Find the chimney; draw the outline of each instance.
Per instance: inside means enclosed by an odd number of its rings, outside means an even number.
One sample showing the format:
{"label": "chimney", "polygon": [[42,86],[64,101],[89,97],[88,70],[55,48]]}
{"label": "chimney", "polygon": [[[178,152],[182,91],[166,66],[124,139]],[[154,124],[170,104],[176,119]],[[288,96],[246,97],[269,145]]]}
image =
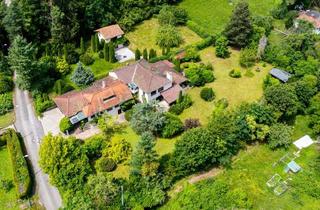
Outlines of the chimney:
{"label": "chimney", "polygon": [[106,81],[104,79],[102,82],[102,88],[106,88]]}
{"label": "chimney", "polygon": [[168,72],[170,71],[166,72],[166,78],[172,82],[173,82],[173,79],[172,72]]}

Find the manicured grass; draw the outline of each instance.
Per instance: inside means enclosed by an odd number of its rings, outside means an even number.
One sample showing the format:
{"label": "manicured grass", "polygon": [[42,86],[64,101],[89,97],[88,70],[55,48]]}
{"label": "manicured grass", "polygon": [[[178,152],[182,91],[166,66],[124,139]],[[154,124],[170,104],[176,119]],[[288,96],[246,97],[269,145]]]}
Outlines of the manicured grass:
{"label": "manicured grass", "polygon": [[[152,48],[156,50],[158,55],[161,55],[162,51],[161,50],[156,44],[156,37],[159,26],[157,19],[153,18],[154,19],[147,20],[145,21],[141,24],[135,27],[134,31],[128,33],[126,36],[129,39],[130,43],[129,47],[133,50],[139,49],[142,52],[145,48],[149,50],[148,51]],[[201,38],[191,30],[184,26],[185,27],[177,27],[180,32],[183,38],[184,42],[180,47],[197,42],[201,40]]]}
{"label": "manicured grass", "polygon": [[14,123],[14,119],[15,117],[14,112],[10,112],[8,113],[0,116],[0,129],[3,128],[7,127],[12,124]]}
{"label": "manicured grass", "polygon": [[[216,33],[220,32],[224,29],[230,18],[232,11],[238,0],[196,0],[198,1],[190,0],[184,0],[178,5],[187,10],[188,13],[191,20],[194,21],[206,29],[208,33]],[[268,15],[271,10],[278,4],[282,1],[278,0],[247,0],[249,3],[250,10],[252,14],[257,15],[257,14],[262,15]],[[230,1],[233,4],[229,4]]]}
{"label": "manicured grass", "polygon": [[[13,184],[12,170],[11,159],[10,161],[9,153],[5,145],[4,147],[0,147],[0,160],[1,164],[0,175],[0,179],[4,179],[11,180]],[[15,189],[13,186],[10,191],[7,193],[0,189],[0,210],[17,209],[19,209],[16,197]]]}
{"label": "manicured grass", "polygon": [[[293,180],[301,178],[297,174],[287,173],[284,172],[285,165],[281,163],[275,167],[271,166],[286,154],[291,153],[298,150],[293,145],[287,150],[281,149],[273,151],[269,149],[267,145],[261,145],[250,146],[245,150],[240,151],[238,155],[234,159],[231,168],[222,170],[224,171],[213,179],[225,181],[231,188],[240,188],[246,192],[253,205],[253,209],[317,209],[320,205],[320,201],[312,197],[305,194],[301,194],[296,191],[297,186],[291,185],[289,179],[289,190],[281,196],[276,196],[271,189],[267,187],[266,182],[277,172],[283,179],[292,178]],[[313,162],[315,158],[319,156],[319,148],[315,145],[301,151],[301,156],[294,160],[303,168],[299,173],[307,172],[310,168],[309,164]],[[293,141],[301,137],[306,134],[312,135],[312,130],[307,127],[307,118],[303,116],[298,116],[296,120]],[[192,200],[192,196],[198,196],[191,193],[189,200]],[[319,177],[313,177],[311,178],[319,179]],[[170,207],[170,200],[167,206]],[[172,196],[177,196],[173,192]],[[298,193],[298,200],[296,196]],[[186,178],[184,182],[186,184]]]}
{"label": "manicured grass", "polygon": [[[172,152],[175,144],[176,138],[170,139],[168,139],[158,138],[156,144],[155,148],[159,156]],[[133,151],[136,147],[140,137],[134,132],[130,126],[127,126],[125,130],[121,133],[117,133],[113,138],[125,139],[126,140],[131,144]],[[124,177],[124,178],[129,176],[129,172],[130,168],[128,163],[124,163],[119,165],[118,165],[117,169],[113,172],[112,171],[113,176],[118,177]]]}
{"label": "manicured grass", "polygon": [[[216,95],[216,99],[212,102],[207,102],[200,98],[200,92],[202,87],[191,88],[187,93],[190,95],[194,103],[193,106],[185,110],[180,116],[182,120],[189,118],[199,118],[202,124],[206,124],[208,122],[208,118],[211,114],[214,108],[214,102],[222,98],[226,98],[228,101],[231,108],[244,102],[252,102],[260,99],[263,94],[262,86],[263,80],[271,68],[271,66],[262,67],[262,64],[257,64],[257,66],[250,68],[251,72],[255,75],[252,77],[245,76],[247,70],[239,65],[240,51],[230,49],[231,53],[230,57],[225,59],[217,58],[215,55],[215,50],[213,47],[209,47],[200,52],[201,58],[203,63],[211,63],[213,66],[216,79],[213,83],[206,84],[206,87],[212,87]],[[241,70],[242,76],[241,78],[231,78],[228,73],[233,69],[237,69]],[[260,72],[256,72],[255,70],[258,66],[261,70]]]}

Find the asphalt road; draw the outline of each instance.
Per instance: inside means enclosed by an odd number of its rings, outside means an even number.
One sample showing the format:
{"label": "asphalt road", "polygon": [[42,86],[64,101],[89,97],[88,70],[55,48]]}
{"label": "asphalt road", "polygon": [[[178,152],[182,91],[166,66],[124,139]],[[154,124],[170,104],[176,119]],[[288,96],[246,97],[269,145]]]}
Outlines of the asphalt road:
{"label": "asphalt road", "polygon": [[60,208],[62,204],[60,195],[57,189],[51,185],[50,185],[47,174],[43,173],[38,164],[39,156],[40,141],[44,135],[44,131],[40,122],[37,118],[34,111],[31,99],[30,99],[27,91],[22,91],[16,87],[15,90],[15,113],[16,117],[15,126],[18,132],[20,132],[23,137],[29,158],[32,164],[35,175],[36,186],[36,190],[38,193],[41,202],[47,210],[55,210]]}

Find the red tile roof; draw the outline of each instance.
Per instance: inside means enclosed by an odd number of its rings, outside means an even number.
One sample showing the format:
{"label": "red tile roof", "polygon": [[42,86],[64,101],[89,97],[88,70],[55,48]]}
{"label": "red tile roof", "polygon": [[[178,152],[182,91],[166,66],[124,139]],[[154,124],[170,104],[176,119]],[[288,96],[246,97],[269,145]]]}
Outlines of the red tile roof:
{"label": "red tile roof", "polygon": [[54,97],[54,101],[58,107],[65,116],[69,117],[73,116],[82,111],[87,118],[95,114],[106,110],[117,105],[120,105],[121,103],[131,99],[132,95],[126,84],[118,80],[115,80],[110,77],[105,78],[95,82],[92,86],[84,90],[80,91],[72,91],[62,95],[55,98]]}
{"label": "red tile roof", "polygon": [[182,90],[182,88],[178,85],[174,85],[174,86],[163,92],[160,94],[162,95],[164,100],[169,104],[170,104],[174,102],[178,99],[179,95]]}
{"label": "red tile roof", "polygon": [[133,64],[124,67],[113,72],[118,76],[116,77],[127,84],[132,82],[136,84],[139,88],[143,90],[144,92],[149,93],[162,87],[172,82],[165,76],[168,72],[172,74],[173,78],[173,84],[180,84],[188,80],[184,76],[177,72],[173,69],[174,65],[168,61],[160,61],[152,64],[147,62],[147,61],[143,59]]}
{"label": "red tile roof", "polygon": [[307,21],[313,24],[315,28],[320,28],[320,17],[317,17],[317,16],[313,14],[318,12],[308,11],[303,11],[299,13],[298,19]]}
{"label": "red tile roof", "polygon": [[111,39],[119,36],[124,35],[124,33],[118,24],[114,24],[116,25],[112,25],[108,26],[95,30],[95,32],[99,32],[103,37],[105,39]]}

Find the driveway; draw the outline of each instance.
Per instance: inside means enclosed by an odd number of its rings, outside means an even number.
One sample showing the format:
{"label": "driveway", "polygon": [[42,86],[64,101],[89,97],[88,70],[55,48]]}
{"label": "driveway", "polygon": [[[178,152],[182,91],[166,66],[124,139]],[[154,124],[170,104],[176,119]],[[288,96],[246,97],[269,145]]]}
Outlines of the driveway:
{"label": "driveway", "polygon": [[53,134],[53,135],[57,135],[61,133],[60,132],[59,125],[60,121],[64,116],[58,108],[54,108],[54,109],[44,112],[42,118],[40,118],[41,123],[43,127],[45,135],[47,135],[49,132]]}
{"label": "driveway", "polygon": [[124,47],[122,48],[116,49],[115,54],[115,55],[117,59],[120,63],[135,59],[135,55],[128,47]]}
{"label": "driveway", "polygon": [[23,138],[28,156],[28,158],[31,162],[35,176],[36,189],[38,193],[40,201],[44,206],[46,210],[56,210],[60,208],[62,204],[61,198],[57,189],[49,183],[48,177],[42,170],[39,166],[39,149],[42,137],[44,136],[44,131],[42,126],[40,122],[36,116],[34,111],[32,102],[27,91],[23,91],[15,87],[14,101],[15,105],[15,111],[16,117],[15,126],[18,132],[20,132]]}

